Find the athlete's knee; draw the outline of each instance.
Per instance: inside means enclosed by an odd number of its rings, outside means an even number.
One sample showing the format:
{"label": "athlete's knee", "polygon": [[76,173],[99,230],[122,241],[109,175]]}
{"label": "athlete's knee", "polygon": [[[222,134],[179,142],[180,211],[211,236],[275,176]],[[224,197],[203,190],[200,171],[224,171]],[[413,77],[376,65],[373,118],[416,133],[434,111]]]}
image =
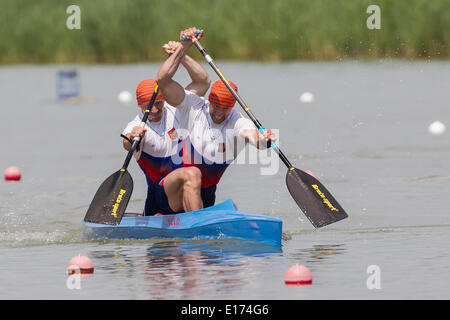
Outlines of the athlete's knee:
{"label": "athlete's knee", "polygon": [[185,185],[186,187],[195,188],[200,188],[201,186],[201,181],[202,175],[200,170],[196,167],[187,167],[185,168],[184,177]]}

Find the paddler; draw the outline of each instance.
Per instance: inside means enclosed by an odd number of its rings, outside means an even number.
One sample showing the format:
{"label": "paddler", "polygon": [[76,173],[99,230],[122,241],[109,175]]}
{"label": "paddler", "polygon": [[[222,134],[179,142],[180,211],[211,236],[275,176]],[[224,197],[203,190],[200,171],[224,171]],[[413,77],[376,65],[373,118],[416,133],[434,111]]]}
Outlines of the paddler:
{"label": "paddler", "polygon": [[[184,211],[185,207],[170,206],[163,184],[164,178],[175,169],[180,168],[179,176],[184,177],[186,182],[182,186],[187,198],[197,199],[199,190],[192,188],[191,168],[182,168],[181,160],[179,156],[180,146],[178,132],[178,123],[175,108],[166,102],[160,91],[150,112],[144,129],[140,127],[141,120],[157,84],[154,79],[145,79],[138,84],[136,91],[137,104],[142,111],[135,119],[128,124],[123,132],[123,145],[126,150],[130,149],[132,140],[137,136],[142,137],[139,149],[134,155],[147,180],[148,188],[144,211],[144,215],[152,215],[157,213],[168,214]],[[206,94],[211,82],[209,75],[201,65],[186,54],[180,62],[188,72],[192,81],[186,88],[187,91],[198,96],[202,96]],[[172,41],[162,47],[168,55],[177,47],[178,43]],[[186,203],[186,210],[190,210],[190,204]]]}
{"label": "paddler", "polygon": [[[194,37],[201,38],[203,31],[197,36],[197,29],[193,27],[180,32],[180,42],[172,55],[164,62],[157,75],[157,81],[165,101],[176,108],[176,112],[180,127],[189,134],[183,138],[182,149],[183,168],[192,168],[187,177],[179,168],[171,172],[164,179],[164,189],[167,195],[171,209],[176,212],[187,208],[186,203],[190,204],[189,210],[196,210],[214,205],[216,188],[226,168],[233,161],[248,142],[260,149],[264,149],[270,146],[271,141],[275,141],[275,137],[269,129],[262,135],[250,120],[245,118],[233,108],[236,101],[234,97],[221,80],[216,81],[211,88],[208,100],[204,99],[197,93],[185,89],[177,82],[172,79],[180,64],[185,58],[188,51],[192,45],[192,41],[183,41],[184,37],[190,40]],[[198,191],[187,193],[186,184]],[[230,82],[231,86],[237,91],[237,86]]]}

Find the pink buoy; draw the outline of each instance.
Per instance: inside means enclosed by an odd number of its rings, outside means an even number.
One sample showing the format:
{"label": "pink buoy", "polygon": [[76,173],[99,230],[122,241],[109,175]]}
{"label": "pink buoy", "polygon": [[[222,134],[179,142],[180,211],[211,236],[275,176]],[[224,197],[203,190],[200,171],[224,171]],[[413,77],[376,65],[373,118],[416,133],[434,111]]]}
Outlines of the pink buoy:
{"label": "pink buoy", "polygon": [[80,254],[71,259],[67,267],[68,273],[69,275],[77,273],[86,274],[92,274],[94,271],[94,266],[91,260],[87,257]]}
{"label": "pink buoy", "polygon": [[19,181],[21,178],[21,173],[20,169],[14,166],[9,166],[4,172],[4,177],[6,181]]}
{"label": "pink buoy", "polygon": [[310,170],[305,170],[305,172],[317,179],[317,177],[314,172],[313,172]]}
{"label": "pink buoy", "polygon": [[285,274],[285,284],[288,285],[308,285],[312,284],[312,275],[309,269],[299,264],[296,264],[288,269]]}

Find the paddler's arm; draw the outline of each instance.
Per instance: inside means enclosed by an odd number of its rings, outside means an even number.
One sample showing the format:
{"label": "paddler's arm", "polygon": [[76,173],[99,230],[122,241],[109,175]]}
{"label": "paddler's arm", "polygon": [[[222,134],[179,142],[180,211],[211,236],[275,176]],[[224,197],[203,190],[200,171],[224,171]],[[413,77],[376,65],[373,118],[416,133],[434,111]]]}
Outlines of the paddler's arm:
{"label": "paddler's arm", "polygon": [[183,59],[182,64],[185,68],[189,74],[192,81],[186,88],[186,90],[190,91],[201,97],[205,96],[205,95],[209,88],[211,83],[211,79],[205,69],[196,61],[187,55],[186,55],[184,61]]}
{"label": "paddler's arm", "polygon": [[275,136],[270,129],[266,130],[263,135],[260,133],[258,129],[244,129],[240,131],[240,135],[244,138],[246,142],[248,142],[256,147],[256,148],[261,149],[265,149],[270,147],[272,141],[276,141],[276,137]]}
{"label": "paddler's arm", "polygon": [[[186,54],[192,45],[192,41],[182,41],[171,56],[165,61],[158,72],[157,78],[157,82],[163,96],[167,103],[175,107],[181,104],[185,97],[184,88],[177,82],[173,80],[173,78],[180,64],[184,60]],[[180,33],[180,38],[182,38],[183,33],[189,40],[196,35],[196,28],[194,27],[189,29],[185,30]],[[202,30],[197,38],[200,40],[203,35],[203,30]]]}
{"label": "paddler's arm", "polygon": [[[188,73],[192,81],[190,84],[185,87],[185,89],[192,92],[201,97],[205,95],[208,90],[211,83],[211,79],[205,69],[196,61],[186,54],[181,61],[181,63],[184,67]],[[180,44],[180,42],[174,41],[169,41],[168,43],[163,45],[163,49],[168,55],[173,53]]]}

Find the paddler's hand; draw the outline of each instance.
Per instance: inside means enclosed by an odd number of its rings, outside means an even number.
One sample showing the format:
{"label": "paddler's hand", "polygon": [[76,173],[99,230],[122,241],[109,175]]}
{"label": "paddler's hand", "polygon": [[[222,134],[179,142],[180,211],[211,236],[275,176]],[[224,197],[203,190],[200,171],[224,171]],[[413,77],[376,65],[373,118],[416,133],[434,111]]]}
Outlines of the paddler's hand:
{"label": "paddler's hand", "polygon": [[277,139],[274,133],[269,129],[265,130],[264,134],[262,134],[258,131],[259,134],[258,145],[262,146],[266,146],[268,149],[271,145],[271,143],[276,141]]}
{"label": "paddler's hand", "polygon": [[[120,135],[124,138],[123,141],[123,147],[128,151],[129,151],[132,145],[133,141],[135,137],[141,137],[145,135],[146,129],[143,128],[139,126],[137,126],[132,129],[131,133],[126,134],[124,137],[124,135]],[[141,144],[140,142],[136,149],[136,151],[139,151],[140,145]]]}
{"label": "paddler's hand", "polygon": [[143,137],[145,135],[146,131],[146,129],[139,126],[137,126],[133,128],[130,134],[130,139],[133,140],[137,137]]}
{"label": "paddler's hand", "polygon": [[240,131],[240,135],[245,139],[245,141],[250,143],[256,147],[256,148],[261,149],[269,148],[271,145],[271,143],[276,141],[276,137],[275,136],[269,128],[269,130],[265,130],[264,134],[261,134],[258,129],[244,129]]}
{"label": "paddler's hand", "polygon": [[169,42],[163,45],[163,47],[162,47],[166,54],[170,55],[170,54],[174,53],[176,49],[180,46],[181,46],[181,43],[177,41],[169,41]]}
{"label": "paddler's hand", "polygon": [[199,40],[203,37],[204,33],[204,31],[203,29],[198,32],[196,31],[198,30],[195,26],[188,29],[186,29],[180,32],[180,40],[182,41],[183,45],[187,44],[188,45],[192,45],[192,41],[185,41],[185,39],[191,40],[195,37],[198,41]]}

